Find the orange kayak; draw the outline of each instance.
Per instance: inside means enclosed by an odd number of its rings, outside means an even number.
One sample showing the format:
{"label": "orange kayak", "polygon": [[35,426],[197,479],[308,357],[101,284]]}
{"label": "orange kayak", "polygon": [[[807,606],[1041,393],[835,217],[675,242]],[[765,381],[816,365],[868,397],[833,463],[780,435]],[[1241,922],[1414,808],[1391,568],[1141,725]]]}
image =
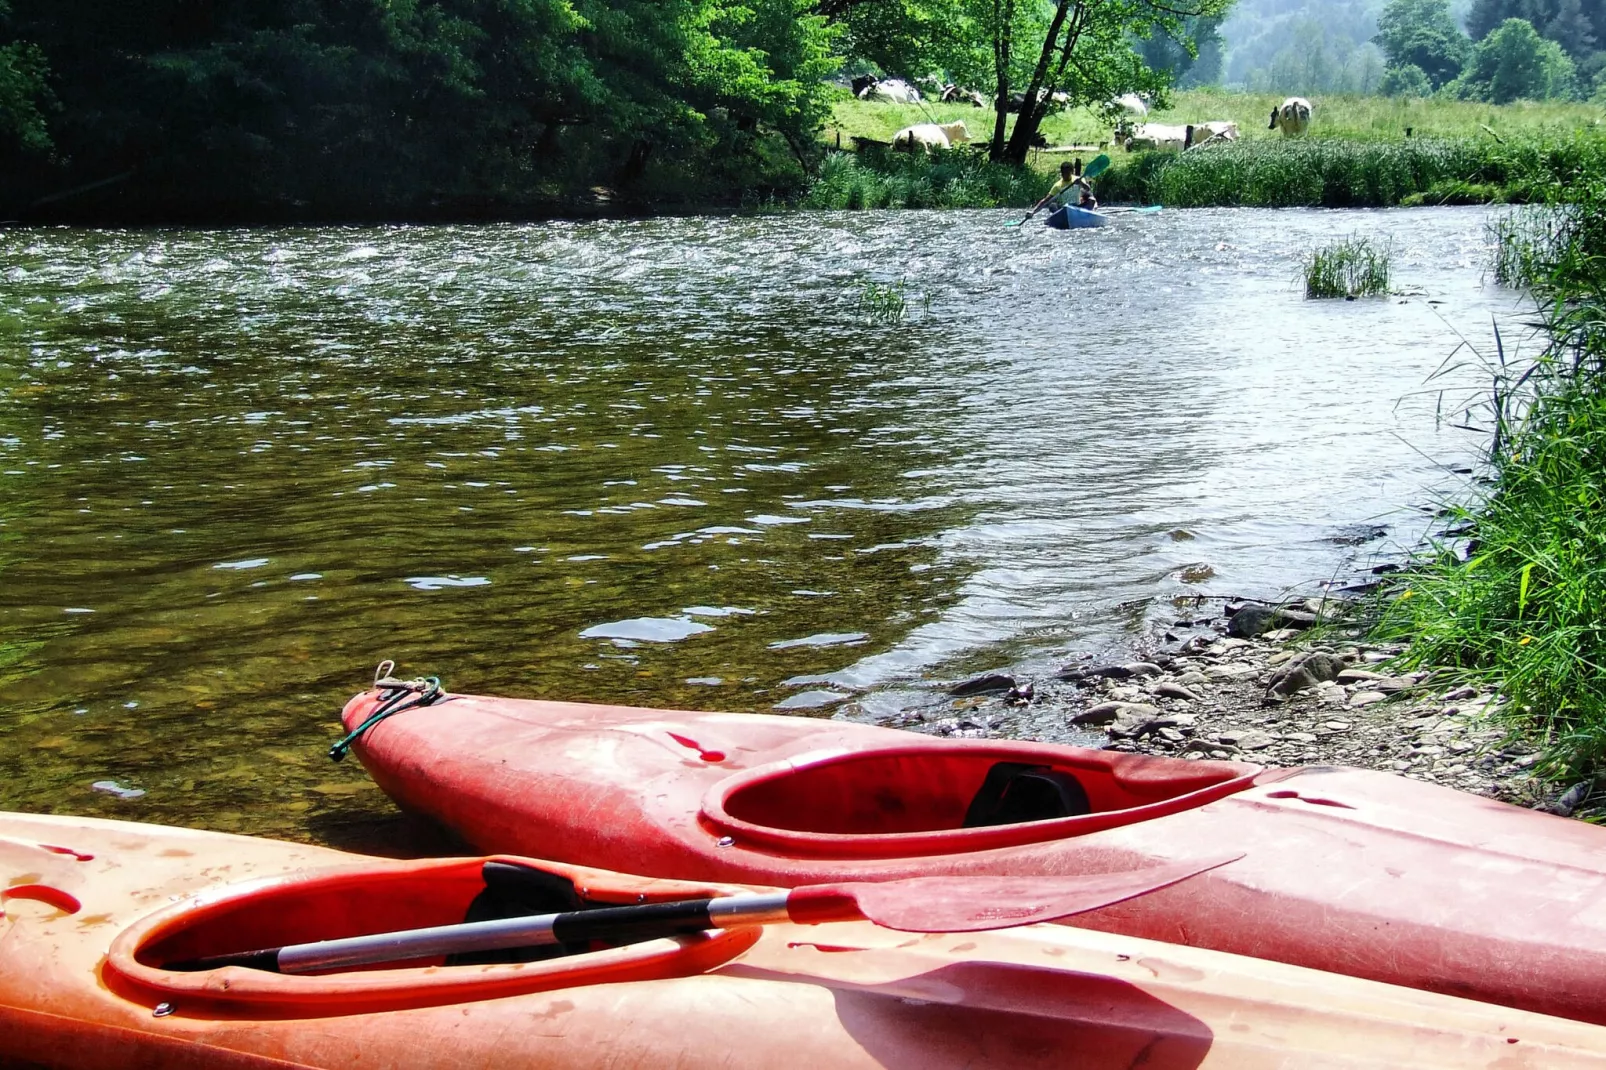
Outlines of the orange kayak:
{"label": "orange kayak", "polygon": [[[1166,1068],[1546,1067],[1606,1069],[1606,1028],[1283,965],[1058,925],[1039,925],[959,937],[893,932],[862,922],[754,927],[585,950],[539,961],[465,964],[434,960],[300,976],[234,966],[185,973],[168,968],[175,959],[459,921],[489,892],[487,859],[381,860],[303,845],[104,820],[0,814],[0,1063],[69,1068],[361,1067],[388,1068],[715,1066]],[[496,860],[554,880],[589,902],[633,903],[705,894],[710,886],[623,876],[574,866],[506,857]]]}
{"label": "orange kayak", "polygon": [[[1051,875],[1102,872],[1193,860],[1209,852],[1245,853],[1241,861],[1161,892],[1076,918],[1079,926],[1284,962],[1606,1024],[1606,830],[1391,775],[1346,768],[1263,769],[1254,765],[1164,758],[1032,743],[946,740],[851,723],[778,716],[686,712],[456,695],[382,719],[357,738],[354,749],[379,785],[405,808],[437,819],[483,850],[535,853],[583,864],[641,869],[668,877],[791,886],[837,880],[882,880],[941,874]],[[361,726],[385,698],[370,691],[351,700],[343,716],[349,730]]]}

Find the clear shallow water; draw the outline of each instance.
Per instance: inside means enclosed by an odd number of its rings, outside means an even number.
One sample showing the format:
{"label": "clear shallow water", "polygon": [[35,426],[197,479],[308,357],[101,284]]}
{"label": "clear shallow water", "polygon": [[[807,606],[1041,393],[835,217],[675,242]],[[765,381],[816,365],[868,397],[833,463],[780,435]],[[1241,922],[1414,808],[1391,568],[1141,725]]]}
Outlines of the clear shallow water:
{"label": "clear shallow water", "polygon": [[[1170,212],[1087,233],[1004,228],[1005,213],[884,213],[517,226],[225,231],[0,231],[0,807],[98,813],[332,841],[388,808],[356,766],[327,763],[337,710],[384,656],[463,691],[728,709],[798,708],[827,691],[883,690],[1009,664],[1050,667],[1074,650],[1113,641],[1177,593],[1267,594],[1337,572],[1384,544],[1344,545],[1372,523],[1409,542],[1425,525],[1410,509],[1451,483],[1443,466],[1469,457],[1474,440],[1439,427],[1427,380],[1463,336],[1485,350],[1516,298],[1485,283],[1484,212],[1444,209],[1379,213]],[[1352,232],[1394,239],[1406,299],[1305,303],[1294,282],[1302,253]],[[911,313],[902,325],[867,324],[857,305],[865,282],[906,283]],[[1446,377],[1456,399],[1476,387],[1471,370]],[[1203,584],[1181,581],[1195,564],[1215,570]],[[145,790],[129,799],[92,784]]]}

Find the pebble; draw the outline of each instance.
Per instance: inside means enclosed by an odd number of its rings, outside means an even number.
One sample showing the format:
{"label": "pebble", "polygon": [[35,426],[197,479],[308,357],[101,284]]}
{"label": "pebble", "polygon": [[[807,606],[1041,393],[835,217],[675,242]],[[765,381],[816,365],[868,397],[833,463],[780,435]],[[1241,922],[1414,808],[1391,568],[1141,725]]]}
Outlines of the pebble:
{"label": "pebble", "polygon": [[1359,691],[1350,697],[1348,704],[1351,708],[1362,708],[1386,700],[1388,696],[1382,692],[1372,691]]}
{"label": "pebble", "polygon": [[1197,702],[1201,699],[1197,694],[1179,682],[1162,681],[1153,688],[1155,696],[1175,698],[1188,702]]}

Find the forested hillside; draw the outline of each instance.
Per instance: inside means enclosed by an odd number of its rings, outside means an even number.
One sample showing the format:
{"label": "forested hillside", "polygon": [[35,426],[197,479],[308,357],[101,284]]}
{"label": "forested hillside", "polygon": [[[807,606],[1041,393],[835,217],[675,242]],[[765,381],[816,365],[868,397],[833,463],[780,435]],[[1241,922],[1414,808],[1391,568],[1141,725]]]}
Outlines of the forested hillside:
{"label": "forested hillside", "polygon": [[[1390,5],[1389,0],[1238,0],[1221,29],[1227,56],[1223,78],[1224,83],[1258,91],[1308,93],[1396,91],[1398,85],[1384,82],[1389,59],[1376,38],[1386,9],[1421,8],[1420,4]],[[1510,19],[1526,20],[1540,38],[1556,43],[1574,65],[1576,92],[1587,97],[1606,61],[1606,3],[1601,0],[1449,0],[1450,21],[1476,44],[1485,40]],[[1430,78],[1428,88],[1437,88],[1449,79]],[[1470,48],[1460,58],[1471,58]]]}
{"label": "forested hillside", "polygon": [[821,81],[835,70],[828,27],[804,0],[260,0],[14,0],[0,24],[0,212],[51,202],[89,214],[173,218],[226,216],[457,215],[555,205],[597,185],[624,199],[648,187],[663,200],[685,189],[704,201],[796,184],[801,174],[795,150],[811,137],[823,112]]}

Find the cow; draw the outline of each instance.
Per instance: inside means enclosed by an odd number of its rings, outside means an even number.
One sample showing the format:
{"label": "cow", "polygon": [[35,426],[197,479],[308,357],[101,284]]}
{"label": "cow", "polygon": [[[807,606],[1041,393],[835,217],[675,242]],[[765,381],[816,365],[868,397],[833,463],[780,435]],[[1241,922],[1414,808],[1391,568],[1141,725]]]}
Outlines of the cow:
{"label": "cow", "polygon": [[1131,117],[1139,119],[1146,119],[1149,111],[1147,104],[1138,94],[1128,93],[1120,96],[1106,103],[1104,110],[1113,116],[1119,118]]}
{"label": "cow", "polygon": [[1283,137],[1301,136],[1307,132],[1312,117],[1313,107],[1309,101],[1300,97],[1290,97],[1272,112],[1269,130],[1281,130]]}
{"label": "cow", "polygon": [[875,75],[864,75],[852,78],[850,83],[852,95],[856,98],[863,98],[866,91],[876,85],[879,80]]}
{"label": "cow", "polygon": [[945,124],[919,124],[899,130],[893,137],[893,148],[912,152],[918,147],[927,151],[950,148],[954,145],[970,142],[970,135],[963,120]]}
{"label": "cow", "polygon": [[917,103],[923,100],[919,90],[906,82],[898,79],[889,79],[880,81],[864,90],[860,95],[860,99],[905,104]]}
{"label": "cow", "polygon": [[1128,152],[1147,150],[1173,150],[1180,151],[1188,146],[1190,127],[1149,123],[1145,123],[1134,128],[1121,140]]}
{"label": "cow", "polygon": [[965,89],[951,83],[943,86],[940,98],[943,103],[968,103],[975,107],[982,108],[987,108],[986,99],[980,92],[972,89]]}
{"label": "cow", "polygon": [[1222,120],[1196,123],[1189,127],[1191,134],[1186,147],[1195,148],[1207,144],[1235,141],[1239,139],[1239,125],[1235,122]]}

